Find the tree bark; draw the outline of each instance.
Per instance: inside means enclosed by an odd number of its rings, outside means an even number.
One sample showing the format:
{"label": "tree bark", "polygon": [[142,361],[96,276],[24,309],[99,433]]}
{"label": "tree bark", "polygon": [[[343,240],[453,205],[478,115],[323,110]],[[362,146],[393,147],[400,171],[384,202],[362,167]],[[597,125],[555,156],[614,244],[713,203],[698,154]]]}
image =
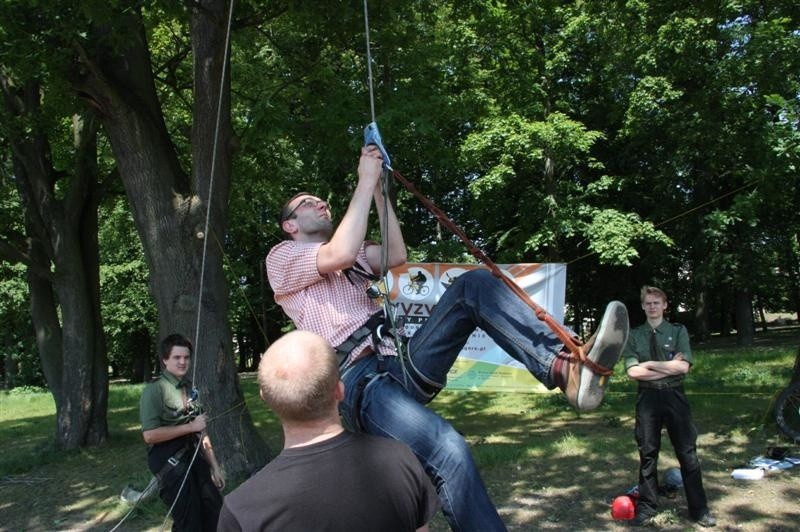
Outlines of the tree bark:
{"label": "tree bark", "polygon": [[731,330],[731,291],[728,285],[724,285],[718,292],[718,299],[717,304],[719,305],[720,327],[719,331],[721,336],[726,337],[730,336]]}
{"label": "tree bark", "polygon": [[[231,171],[231,143],[229,70],[222,72],[227,14],[225,1],[213,0],[198,2],[192,11],[191,31],[194,54],[194,104],[192,134],[192,179],[183,171],[165,125],[156,91],[144,28],[138,12],[124,16],[114,31],[127,31],[125,49],[85,51],[74,84],[100,111],[142,242],[150,274],[149,284],[159,312],[159,337],[178,331],[196,342],[191,374],[211,420],[208,428],[217,456],[229,475],[240,476],[266,463],[269,451],[255,431],[240,390],[232,353],[231,335],[227,321],[228,287],[223,273],[221,245],[224,240]],[[221,78],[224,82],[219,136],[215,145],[214,135]],[[205,235],[206,208],[210,208],[209,231]],[[216,158],[212,190],[211,158]]]}
{"label": "tree bark", "polygon": [[[85,294],[91,318],[84,326],[93,337],[93,344],[91,366],[92,370],[91,391],[92,402],[90,408],[92,412],[89,430],[84,443],[94,445],[102,443],[107,439],[108,431],[106,412],[108,403],[108,367],[107,344],[102,321],[100,286],[100,265],[98,235],[99,226],[98,217],[98,209],[102,194],[98,188],[97,149],[97,135],[98,123],[94,113],[83,116],[75,115],[73,119],[73,130],[75,134],[76,168],[77,181],[88,185],[79,204],[84,206],[75,212],[75,221],[79,228],[80,247],[83,270],[86,280]],[[100,411],[103,415],[93,415]]]}
{"label": "tree bark", "polygon": [[761,298],[758,298],[757,307],[758,313],[761,324],[762,332],[768,332],[768,325],[764,307]]}
{"label": "tree bark", "polygon": [[780,256],[782,265],[787,273],[789,284],[789,297],[798,321],[800,321],[800,269],[797,264],[800,264],[800,257],[795,249],[800,249],[800,234],[795,235],[794,242],[790,239],[785,239],[785,245],[781,246],[781,251]]}
{"label": "tree bark", "polygon": [[227,231],[227,210],[231,178],[233,134],[230,119],[230,66],[223,68],[226,56],[227,2],[222,0],[205,0],[192,11],[191,26],[194,66],[194,103],[192,131],[192,182],[202,204],[201,212],[208,210],[209,229],[205,235],[205,289],[201,296],[202,336],[196,350],[196,368],[199,384],[214,393],[207,395],[206,402],[213,412],[235,414],[210,425],[209,432],[216,448],[216,453],[234,474],[247,472],[266,463],[269,451],[255,431],[240,388],[233,354],[231,332],[227,321],[228,287],[223,268],[222,242]]}

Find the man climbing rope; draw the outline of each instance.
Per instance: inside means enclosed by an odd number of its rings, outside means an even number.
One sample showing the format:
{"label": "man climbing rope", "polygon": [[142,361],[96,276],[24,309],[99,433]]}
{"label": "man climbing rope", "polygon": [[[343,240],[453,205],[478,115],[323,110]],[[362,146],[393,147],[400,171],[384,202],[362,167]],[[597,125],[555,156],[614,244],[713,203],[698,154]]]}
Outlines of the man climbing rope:
{"label": "man climbing rope", "polygon": [[[564,390],[570,403],[580,410],[591,410],[601,403],[609,371],[616,364],[628,336],[628,318],[625,306],[616,301],[609,304],[597,332],[577,355],[566,352],[562,341],[518,296],[487,270],[473,270],[458,277],[443,294],[426,323],[417,330],[407,345],[407,355],[401,360],[374,301],[374,273],[381,271],[381,261],[388,269],[406,263],[406,251],[402,233],[394,211],[381,194],[382,155],[374,145],[362,148],[358,169],[358,182],[347,211],[335,231],[327,203],[310,193],[297,194],[283,205],[278,223],[288,238],[271,249],[266,260],[269,281],[279,303],[298,329],[316,332],[338,348],[346,394],[339,410],[349,428],[404,441],[415,452],[436,487],[452,530],[502,530],[506,529],[484,487],[466,442],[449,423],[425,406],[445,385],[447,374],[471,333],[480,326],[497,344],[522,364],[549,389],[557,387]],[[383,231],[384,247],[365,241],[370,209],[374,200]]]}
{"label": "man climbing rope", "polygon": [[[210,440],[205,432],[207,420],[198,401],[191,395],[192,385],[187,376],[191,361],[192,343],[188,338],[178,334],[171,334],[162,341],[160,348],[162,371],[160,377],[145,387],[140,402],[140,412],[143,439],[148,445],[148,466],[158,480],[161,500],[170,508],[173,519],[172,531],[215,531],[222,503],[221,491],[225,484],[224,475],[214,455]],[[193,463],[192,459],[198,445],[202,446]]]}

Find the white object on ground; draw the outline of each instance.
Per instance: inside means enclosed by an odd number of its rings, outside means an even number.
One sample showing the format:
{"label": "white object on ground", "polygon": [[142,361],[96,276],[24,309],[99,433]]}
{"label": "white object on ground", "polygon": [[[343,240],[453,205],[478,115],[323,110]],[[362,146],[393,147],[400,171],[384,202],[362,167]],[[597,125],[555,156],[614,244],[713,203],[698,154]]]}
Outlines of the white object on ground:
{"label": "white object on ground", "polygon": [[764,469],[757,468],[755,469],[736,469],[731,473],[732,478],[739,480],[761,480],[764,476]]}

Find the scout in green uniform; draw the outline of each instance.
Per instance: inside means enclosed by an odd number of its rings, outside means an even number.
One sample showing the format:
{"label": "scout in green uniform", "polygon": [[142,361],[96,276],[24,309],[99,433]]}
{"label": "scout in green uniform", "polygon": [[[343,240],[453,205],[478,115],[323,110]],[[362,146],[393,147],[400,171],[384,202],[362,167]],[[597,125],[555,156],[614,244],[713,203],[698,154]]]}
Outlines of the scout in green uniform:
{"label": "scout in green uniform", "polygon": [[[215,530],[222,502],[220,491],[224,488],[224,476],[217,462],[209,439],[205,431],[207,419],[193,393],[192,385],[187,376],[192,352],[192,344],[185,336],[174,334],[166,337],[161,344],[160,353],[162,372],[160,377],[145,387],[140,402],[140,414],[143,438],[148,445],[148,466],[159,481],[160,495],[165,504],[170,508],[178,497],[172,510],[173,530]],[[199,443],[202,447],[189,470],[189,465]],[[185,477],[187,481],[181,486]]]}
{"label": "scout in green uniform", "polygon": [[640,455],[639,498],[636,516],[631,525],[649,525],[657,510],[658,494],[657,464],[660,448],[662,427],[666,427],[680,465],[690,516],[701,526],[714,526],[717,522],[708,509],[696,447],[697,434],[682,381],[693,363],[687,330],[683,325],[670,323],[663,319],[667,304],[666,294],[656,287],[644,286],[641,291],[641,302],[648,321],[632,330],[623,354],[628,376],[639,382],[635,432]]}

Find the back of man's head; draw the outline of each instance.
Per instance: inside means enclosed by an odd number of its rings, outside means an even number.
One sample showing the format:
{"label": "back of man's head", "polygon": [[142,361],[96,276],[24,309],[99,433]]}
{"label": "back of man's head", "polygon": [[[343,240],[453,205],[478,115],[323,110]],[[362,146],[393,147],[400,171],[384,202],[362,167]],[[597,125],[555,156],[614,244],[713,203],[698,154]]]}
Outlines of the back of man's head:
{"label": "back of man's head", "polygon": [[339,373],[334,350],[326,340],[312,332],[304,331],[294,331],[285,335],[273,343],[263,356],[259,366],[258,375],[261,396],[269,408],[273,410],[282,421],[295,422],[317,421],[336,414],[336,390],[339,383]]}

